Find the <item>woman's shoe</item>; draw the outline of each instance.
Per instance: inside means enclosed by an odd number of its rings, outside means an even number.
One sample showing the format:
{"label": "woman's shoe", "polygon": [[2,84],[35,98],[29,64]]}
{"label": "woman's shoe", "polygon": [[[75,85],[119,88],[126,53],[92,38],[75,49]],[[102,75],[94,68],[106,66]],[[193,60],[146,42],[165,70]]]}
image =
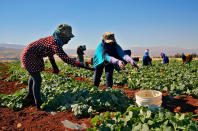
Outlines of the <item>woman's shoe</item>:
{"label": "woman's shoe", "polygon": [[34,98],[32,98],[25,96],[23,100],[23,107],[26,107],[31,105],[35,105],[35,103]]}
{"label": "woman's shoe", "polygon": [[43,104],[43,101],[39,102],[41,103],[36,104],[37,111],[38,110],[43,110],[39,107]]}

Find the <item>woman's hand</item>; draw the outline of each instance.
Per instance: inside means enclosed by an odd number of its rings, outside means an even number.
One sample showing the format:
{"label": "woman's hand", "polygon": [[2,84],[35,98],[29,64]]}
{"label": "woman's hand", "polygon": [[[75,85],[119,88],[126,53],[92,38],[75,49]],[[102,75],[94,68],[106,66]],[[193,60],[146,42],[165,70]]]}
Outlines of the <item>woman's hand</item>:
{"label": "woman's hand", "polygon": [[122,68],[122,70],[125,69],[125,65],[124,62],[119,60],[118,63],[118,64],[121,70]]}
{"label": "woman's hand", "polygon": [[139,67],[134,61],[133,65],[136,71],[137,70],[139,69]]}

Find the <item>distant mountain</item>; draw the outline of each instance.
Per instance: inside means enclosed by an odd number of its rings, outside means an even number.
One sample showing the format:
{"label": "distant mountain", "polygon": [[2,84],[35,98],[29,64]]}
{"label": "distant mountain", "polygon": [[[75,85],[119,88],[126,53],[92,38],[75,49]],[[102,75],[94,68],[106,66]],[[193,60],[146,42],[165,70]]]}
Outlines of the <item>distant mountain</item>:
{"label": "distant mountain", "polygon": [[137,56],[143,56],[145,51],[145,49],[149,49],[151,57],[152,56],[159,56],[161,51],[165,53],[166,55],[171,56],[176,54],[179,53],[179,54],[183,53],[187,54],[185,53],[190,53],[190,54],[194,53],[198,54],[198,48],[189,49],[185,48],[176,47],[166,46],[167,47],[163,46],[161,47],[158,46],[154,47],[132,47],[128,49],[131,49],[132,53],[132,55]]}
{"label": "distant mountain", "polygon": [[[142,57],[144,55],[145,49],[149,49],[150,51],[150,55],[153,56],[158,56],[160,55],[160,51],[164,52],[166,55],[171,56],[172,56],[178,53],[180,54],[183,53],[194,53],[198,54],[198,48],[188,49],[178,47],[174,47],[166,46],[168,47],[162,46],[164,47],[159,47],[155,46],[157,47],[132,47],[127,49],[130,49],[132,52],[132,56],[137,56]],[[0,58],[14,58],[19,59],[22,52],[22,51],[25,47],[24,45],[10,44],[0,43]],[[63,47],[64,51],[71,57],[75,57],[77,56],[76,49],[68,49],[67,47]],[[90,58],[94,56],[95,50],[93,49],[87,49],[85,52],[85,57]]]}
{"label": "distant mountain", "polygon": [[[131,50],[132,54],[132,56],[143,56],[145,52],[145,49],[149,49],[150,51],[150,55],[153,56],[159,56],[161,51],[165,53],[166,55],[171,56],[172,56],[178,53],[180,54],[183,53],[190,53],[190,54],[194,53],[198,54],[198,48],[190,49],[181,48],[177,47],[172,47],[166,46],[168,47],[135,47],[127,48]],[[89,49],[85,51],[85,57],[93,57],[93,56],[95,52],[95,50],[91,49]],[[73,56],[76,56],[76,50],[74,49],[70,49],[64,48],[64,51],[69,55],[73,54]],[[126,50],[125,48],[124,50]]]}
{"label": "distant mountain", "polygon": [[20,55],[22,51],[22,49],[14,49],[10,48],[0,47],[0,58],[15,58],[19,59],[20,57]]}
{"label": "distant mountain", "polygon": [[24,49],[25,47],[25,45],[14,44],[0,43],[0,47],[8,48],[17,49]]}

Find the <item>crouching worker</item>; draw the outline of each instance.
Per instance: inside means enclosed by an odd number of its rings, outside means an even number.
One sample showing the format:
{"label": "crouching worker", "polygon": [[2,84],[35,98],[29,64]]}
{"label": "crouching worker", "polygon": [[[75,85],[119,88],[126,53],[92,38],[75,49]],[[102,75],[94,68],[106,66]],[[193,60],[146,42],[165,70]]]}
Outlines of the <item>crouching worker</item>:
{"label": "crouching worker", "polygon": [[110,32],[107,32],[103,34],[103,39],[101,43],[98,46],[94,55],[93,60],[93,64],[95,68],[94,77],[94,84],[95,86],[99,86],[101,77],[103,72],[104,67],[105,68],[106,86],[107,87],[112,87],[113,83],[113,77],[114,65],[118,65],[121,69],[124,69],[125,67],[124,61],[128,62],[132,65],[137,69],[138,69],[138,66],[130,56],[126,54],[125,53],[122,49],[116,42],[115,37],[114,39],[114,34]]}
{"label": "crouching worker", "polygon": [[149,49],[146,49],[145,51],[145,55],[143,57],[143,66],[152,65],[152,60],[150,56],[149,55]]}
{"label": "crouching worker", "polygon": [[74,66],[90,69],[92,69],[85,66],[84,63],[80,63],[79,61],[76,61],[68,56],[63,50],[62,47],[63,45],[68,43],[74,36],[72,33],[72,27],[69,25],[65,24],[61,24],[53,34],[54,35],[44,38],[42,38],[36,41],[31,43],[24,49],[22,53],[21,58],[22,67],[28,71],[30,75],[29,81],[28,82],[29,90],[27,95],[24,99],[30,103],[35,103],[37,108],[38,109],[39,109],[43,102],[42,102],[40,94],[40,88],[42,79],[41,76],[40,71],[41,73],[44,69],[44,64],[43,57],[48,57],[50,61],[54,71],[54,73],[59,73],[59,70],[57,66],[54,58],[53,55],[56,54],[66,63],[73,65]]}
{"label": "crouching worker", "polygon": [[183,64],[188,64],[190,67],[190,64],[192,60],[192,55],[188,54],[184,55],[183,53],[182,56],[182,60]]}
{"label": "crouching worker", "polygon": [[84,52],[86,49],[86,45],[81,45],[77,47],[77,60],[80,62],[84,62]]}
{"label": "crouching worker", "polygon": [[163,64],[168,64],[169,63],[169,59],[168,56],[164,55],[166,54],[162,52],[160,52],[161,57],[163,60]]}

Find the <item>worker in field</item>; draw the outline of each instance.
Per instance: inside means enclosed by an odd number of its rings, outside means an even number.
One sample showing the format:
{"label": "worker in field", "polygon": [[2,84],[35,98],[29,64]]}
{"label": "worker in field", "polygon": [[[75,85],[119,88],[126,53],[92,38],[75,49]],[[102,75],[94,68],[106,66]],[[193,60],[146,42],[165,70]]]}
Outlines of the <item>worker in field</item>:
{"label": "worker in field", "polygon": [[190,64],[192,60],[192,55],[190,54],[185,54],[187,55],[182,54],[182,60],[183,64],[188,64],[190,67]]}
{"label": "worker in field", "polygon": [[37,109],[39,109],[43,102],[41,99],[40,92],[40,88],[42,80],[40,72],[44,71],[44,64],[43,57],[48,57],[50,61],[54,71],[52,72],[57,73],[59,73],[59,70],[54,58],[54,54],[57,54],[65,63],[70,64],[77,67],[80,67],[92,70],[94,69],[90,68],[89,68],[85,66],[85,64],[75,60],[71,58],[65,53],[63,49],[62,50],[63,45],[68,44],[68,43],[74,36],[72,33],[72,28],[70,25],[66,24],[60,24],[57,29],[53,34],[53,35],[48,37],[42,38],[29,44],[23,51],[21,56],[21,60],[22,66],[25,69],[29,72],[30,76],[28,83],[29,88],[28,93],[24,99],[28,102],[31,103],[35,102]]}
{"label": "worker in field", "polygon": [[77,47],[77,60],[80,62],[84,62],[84,52],[86,49],[86,45],[81,45]]}
{"label": "worker in field", "polygon": [[126,68],[125,67],[125,65],[124,61],[128,62],[132,65],[137,69],[138,69],[138,67],[137,65],[131,57],[125,53],[116,41],[113,33],[109,32],[105,32],[103,35],[103,39],[101,43],[98,46],[94,55],[93,60],[93,64],[95,68],[94,77],[94,84],[95,86],[99,86],[101,77],[103,72],[104,67],[105,68],[106,86],[107,87],[112,87],[113,83],[113,76],[114,66],[117,65],[122,69]]}
{"label": "worker in field", "polygon": [[163,64],[168,64],[169,63],[169,59],[168,56],[164,55],[166,54],[162,52],[160,52],[160,55],[163,60]]}
{"label": "worker in field", "polygon": [[145,53],[143,57],[143,66],[152,65],[152,59],[149,55],[149,49],[147,49],[146,48]]}

